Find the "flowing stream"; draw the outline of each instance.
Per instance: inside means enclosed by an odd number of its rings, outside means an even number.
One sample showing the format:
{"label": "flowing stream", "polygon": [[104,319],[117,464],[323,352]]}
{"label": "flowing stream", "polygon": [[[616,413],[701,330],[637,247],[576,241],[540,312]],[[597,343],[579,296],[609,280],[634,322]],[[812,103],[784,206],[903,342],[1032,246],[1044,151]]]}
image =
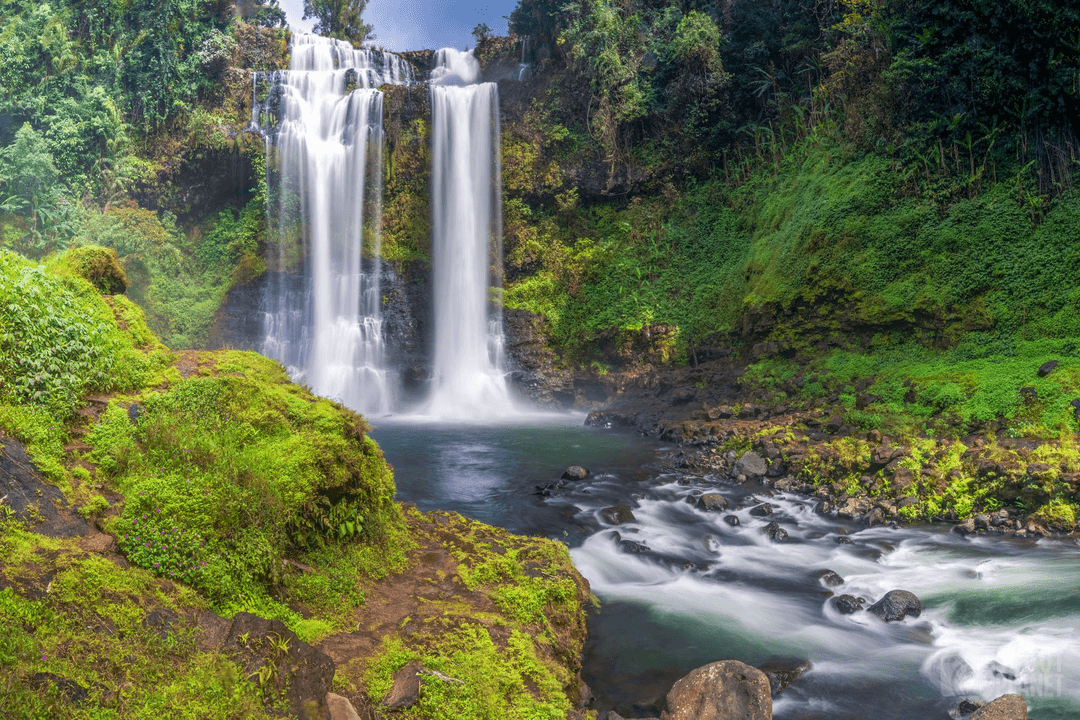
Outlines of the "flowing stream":
{"label": "flowing stream", "polygon": [[[632,435],[581,427],[580,415],[538,417],[508,427],[384,424],[373,432],[396,471],[399,499],[416,502],[421,509],[447,508],[520,533],[544,535],[569,543],[575,563],[603,604],[591,617],[584,677],[597,695],[596,708],[634,718],[657,714],[668,688],[689,670],[717,659],[738,659],[754,665],[781,658],[811,660],[813,667],[775,700],[775,717],[783,719],[945,718],[963,697],[990,699],[1011,691],[1024,694],[1035,720],[1080,718],[1080,547],[1075,540],[1020,541],[1000,537],[964,539],[941,527],[871,528],[814,514],[813,500],[788,493],[767,497],[768,488],[691,477],[669,467],[661,445]],[[847,593],[873,601],[894,588],[918,594],[925,607],[921,617],[886,624],[868,613],[840,615],[825,595]],[[589,466],[594,475],[543,498],[535,486],[554,482],[569,463]],[[739,511],[704,513],[686,500],[704,491],[720,491]],[[598,510],[620,502],[631,504],[636,521],[613,529],[599,518]],[[786,542],[771,542],[760,530],[774,520],[790,533]],[[619,549],[614,533],[650,548],[638,554]],[[828,589],[818,578],[826,568],[843,576],[844,584]],[[759,499],[776,506],[770,518],[748,514]],[[722,519],[730,513],[740,518],[736,527]]]}

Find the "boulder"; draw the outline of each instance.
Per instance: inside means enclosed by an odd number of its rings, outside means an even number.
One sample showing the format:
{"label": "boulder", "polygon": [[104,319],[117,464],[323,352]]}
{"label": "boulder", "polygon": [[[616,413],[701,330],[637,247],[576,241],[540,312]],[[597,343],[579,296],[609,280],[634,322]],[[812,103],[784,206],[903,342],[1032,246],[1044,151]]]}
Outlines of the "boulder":
{"label": "boulder", "polygon": [[729,525],[733,527],[741,525],[739,517],[738,516],[731,514],[724,516],[724,521]]}
{"label": "boulder", "polygon": [[327,693],[325,700],[330,720],[362,720],[350,701],[346,698],[340,695],[333,693]]}
{"label": "boulder", "polygon": [[738,661],[728,660],[711,663],[695,670],[678,681],[666,697],[667,709],[661,716],[661,720],[772,720],[772,695],[769,680],[761,671]]}
{"label": "boulder", "polygon": [[1051,360],[1041,365],[1037,372],[1038,377],[1042,378],[1048,375],[1059,365],[1059,361],[1055,360]]}
{"label": "boulder", "polygon": [[643,543],[630,540],[623,539],[620,533],[612,531],[612,535],[617,547],[620,551],[632,554],[639,554],[650,551],[652,549]]}
{"label": "boulder", "polygon": [[420,688],[420,678],[419,674],[422,667],[418,661],[411,661],[392,675],[393,684],[391,689],[383,699],[381,703],[392,710],[411,706],[419,700]]}
{"label": "boulder", "polygon": [[586,468],[577,465],[567,467],[561,477],[562,479],[574,481],[584,480],[586,478],[592,473]]}
{"label": "boulder", "polygon": [[313,707],[320,708],[324,703],[335,672],[335,663],[328,655],[301,640],[279,620],[263,618],[242,611],[235,616],[223,647],[243,668],[246,676],[256,679],[268,668],[266,689],[270,689],[286,701],[292,714],[301,717]]}
{"label": "boulder", "polygon": [[788,539],[788,534],[776,521],[771,522],[762,529],[762,532],[768,536],[772,541],[780,541]]}
{"label": "boulder", "polygon": [[769,503],[763,503],[750,509],[749,514],[758,517],[762,517],[772,515],[773,511],[773,506]]}
{"label": "boulder", "polygon": [[727,509],[729,505],[728,500],[718,493],[706,493],[697,498],[695,505],[698,509],[708,512],[718,512]]}
{"label": "boulder", "polygon": [[967,720],[1027,720],[1027,707],[1026,702],[1022,696],[1015,694],[1008,694],[999,697],[993,701],[975,711]]}
{"label": "boulder", "polygon": [[827,587],[836,587],[843,584],[845,582],[843,578],[834,571],[826,569],[818,572],[818,580]]}
{"label": "boulder", "polygon": [[635,517],[630,507],[625,504],[620,504],[602,509],[599,513],[601,519],[610,524],[619,525],[635,521]]}
{"label": "boulder", "polygon": [[734,471],[734,475],[743,475],[749,478],[759,478],[765,476],[768,470],[768,465],[763,457],[752,451],[748,451],[741,456],[735,464]]}
{"label": "boulder", "polygon": [[835,609],[842,614],[853,614],[863,609],[863,605],[866,601],[862,598],[857,598],[849,594],[843,594],[832,599],[832,603]]}
{"label": "boulder", "polygon": [[896,621],[903,620],[906,616],[919,617],[922,610],[921,602],[913,593],[902,590],[892,590],[866,610],[886,621]]}
{"label": "boulder", "polygon": [[812,664],[809,660],[789,659],[768,661],[758,667],[767,677],[773,697],[780,695],[788,686],[804,673],[812,669]]}

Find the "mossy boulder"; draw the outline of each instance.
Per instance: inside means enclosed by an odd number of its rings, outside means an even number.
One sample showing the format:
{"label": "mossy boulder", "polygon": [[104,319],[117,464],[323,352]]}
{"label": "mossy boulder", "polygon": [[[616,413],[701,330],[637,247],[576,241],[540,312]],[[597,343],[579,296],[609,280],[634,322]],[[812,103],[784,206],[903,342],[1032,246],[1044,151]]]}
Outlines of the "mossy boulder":
{"label": "mossy boulder", "polygon": [[124,269],[119,260],[116,249],[92,245],[87,245],[68,249],[57,256],[49,263],[62,272],[67,271],[87,280],[100,292],[107,295],[123,293],[130,285]]}

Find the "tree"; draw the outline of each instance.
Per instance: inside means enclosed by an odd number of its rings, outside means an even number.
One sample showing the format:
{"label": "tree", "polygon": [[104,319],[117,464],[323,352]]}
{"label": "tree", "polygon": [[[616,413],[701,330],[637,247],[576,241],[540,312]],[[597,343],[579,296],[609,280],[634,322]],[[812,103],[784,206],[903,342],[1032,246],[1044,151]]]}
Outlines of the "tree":
{"label": "tree", "polygon": [[368,0],[304,0],[304,19],[314,18],[318,21],[313,29],[315,33],[345,41],[358,45],[375,37],[372,26],[363,22],[362,15]]}

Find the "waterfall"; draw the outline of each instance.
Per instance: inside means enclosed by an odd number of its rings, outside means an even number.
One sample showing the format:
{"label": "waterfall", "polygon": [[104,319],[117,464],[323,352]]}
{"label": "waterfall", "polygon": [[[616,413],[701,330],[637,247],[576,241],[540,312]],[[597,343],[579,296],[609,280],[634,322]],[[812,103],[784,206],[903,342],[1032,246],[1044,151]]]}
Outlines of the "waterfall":
{"label": "waterfall", "polygon": [[266,124],[268,183],[273,200],[267,210],[278,233],[277,280],[268,287],[261,352],[284,363],[293,379],[352,408],[369,413],[387,413],[393,406],[396,381],[385,365],[380,286],[380,217],[383,132],[382,94],[374,88],[384,84],[406,84],[412,81],[412,67],[399,56],[309,34],[295,34],[292,41],[290,71],[269,74],[265,79],[271,89],[267,101],[254,103],[253,122]]}
{"label": "waterfall", "polygon": [[498,299],[490,296],[501,284],[501,194],[498,90],[494,83],[479,83],[479,64],[472,54],[445,48],[437,52],[431,77],[432,139],[433,148],[432,195],[435,346],[434,350],[432,392],[427,412],[437,418],[481,421],[513,411],[503,367],[503,338]]}

